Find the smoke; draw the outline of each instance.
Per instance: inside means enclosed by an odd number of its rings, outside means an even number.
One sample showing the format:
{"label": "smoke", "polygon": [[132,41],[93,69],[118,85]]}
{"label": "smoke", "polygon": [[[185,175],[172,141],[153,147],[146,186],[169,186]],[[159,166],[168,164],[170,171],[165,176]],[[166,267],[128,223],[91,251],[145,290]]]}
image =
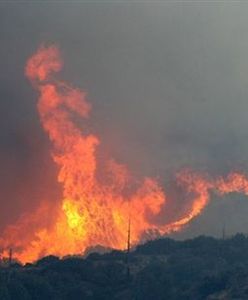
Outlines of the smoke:
{"label": "smoke", "polygon": [[[232,172],[227,177],[215,177],[185,169],[177,173],[174,178],[170,193],[165,192],[158,180],[150,177],[135,178],[129,168],[122,164],[117,163],[112,157],[105,162],[101,161],[105,156],[96,156],[96,151],[101,139],[95,134],[83,129],[90,116],[91,104],[87,101],[87,93],[63,81],[57,79],[53,74],[61,71],[63,64],[59,49],[55,46],[41,46],[35,54],[28,59],[25,70],[26,75],[39,94],[37,106],[42,126],[50,140],[52,149],[51,156],[58,169],[57,181],[61,184],[62,194],[61,202],[42,201],[36,211],[22,216],[16,223],[7,227],[0,242],[4,254],[10,246],[16,251],[16,257],[23,262],[35,260],[41,256],[49,254],[63,255],[81,253],[86,249],[99,245],[121,249],[125,249],[127,228],[130,219],[132,231],[132,244],[134,245],[145,239],[179,231],[193,219],[200,215],[210,200],[210,192],[214,191],[220,195],[236,192],[248,194],[248,180],[244,174]],[[20,235],[25,232],[24,236]]]}
{"label": "smoke", "polygon": [[[141,177],[145,174],[159,179],[160,185],[166,190],[168,210],[164,204],[161,214],[151,221],[161,224],[174,221],[182,215],[192,201],[192,195],[185,195],[183,188],[178,186],[172,174],[185,166],[201,172],[206,171],[216,178],[220,174],[224,175],[231,170],[247,170],[247,164],[247,69],[246,57],[247,49],[247,6],[211,5],[183,5],[177,4],[155,5],[105,4],[101,6],[76,4],[68,5],[28,4],[29,11],[22,5],[11,6],[1,4],[1,45],[0,54],[2,70],[1,75],[2,86],[0,91],[1,163],[0,179],[1,183],[1,229],[16,222],[22,214],[35,211],[43,200],[59,203],[62,196],[61,186],[56,183],[58,169],[50,156],[50,143],[40,124],[36,109],[37,91],[33,91],[23,76],[23,66],[27,57],[42,40],[56,40],[62,46],[67,63],[60,76],[68,79],[78,86],[83,86],[89,93],[89,101],[95,107],[91,113],[90,121],[84,129],[98,134],[103,142],[96,148],[101,162],[107,157],[114,157],[118,161],[129,166],[135,175]],[[230,222],[227,226],[231,232],[245,228],[247,209],[245,198],[239,195],[225,197],[211,192],[211,203],[199,218],[192,221],[188,234],[201,233],[217,234],[226,218]]]}

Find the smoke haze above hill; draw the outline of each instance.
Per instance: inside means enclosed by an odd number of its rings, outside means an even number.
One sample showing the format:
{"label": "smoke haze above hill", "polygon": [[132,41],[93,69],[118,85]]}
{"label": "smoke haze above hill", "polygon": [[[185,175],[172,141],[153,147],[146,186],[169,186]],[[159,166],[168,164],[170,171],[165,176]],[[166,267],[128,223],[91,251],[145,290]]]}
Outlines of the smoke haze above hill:
{"label": "smoke haze above hill", "polygon": [[[41,3],[0,3],[0,10],[1,69],[0,108],[0,160],[1,164],[0,177],[1,182],[0,197],[1,204],[0,223],[1,228],[17,219],[24,210],[32,210],[44,198],[56,201],[60,195],[60,188],[56,184],[56,170],[49,154],[49,143],[41,128],[36,110],[36,93],[32,90],[23,74],[25,62],[41,42],[56,42],[61,47],[64,58],[68,62],[63,72],[63,77],[86,90],[94,109],[90,130],[99,133],[103,140],[102,151],[103,155],[110,153],[120,161],[128,164],[135,173],[159,176],[166,186],[175,170],[187,166],[200,171],[207,171],[213,174],[222,174],[234,168],[248,171],[248,141],[247,136],[248,120],[246,116],[248,109],[247,94],[248,66],[247,62],[248,36],[247,5],[203,3],[124,3]],[[204,233],[218,234],[228,218],[230,232],[245,230],[248,205],[247,198],[236,196],[224,202],[213,196],[214,202],[197,222],[188,228],[189,235]]]}

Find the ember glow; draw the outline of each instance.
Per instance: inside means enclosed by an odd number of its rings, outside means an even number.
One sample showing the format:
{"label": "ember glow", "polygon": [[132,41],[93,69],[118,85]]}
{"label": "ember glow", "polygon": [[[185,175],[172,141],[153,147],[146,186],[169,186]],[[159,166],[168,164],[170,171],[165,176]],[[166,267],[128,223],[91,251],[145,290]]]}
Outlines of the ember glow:
{"label": "ember glow", "polygon": [[[54,46],[40,48],[28,61],[26,65],[25,74],[39,94],[37,105],[41,123],[51,142],[51,155],[58,168],[58,175],[57,179],[64,193],[59,205],[48,202],[43,202],[37,211],[30,215],[23,215],[16,224],[7,227],[0,241],[0,245],[3,250],[3,255],[7,254],[10,247],[14,249],[15,257],[22,262],[33,261],[45,255],[52,254],[60,256],[83,253],[86,248],[97,245],[120,249],[126,249],[128,224],[131,219],[131,241],[133,245],[139,242],[144,235],[152,237],[180,230],[194,218],[200,214],[209,201],[209,192],[214,191],[221,195],[232,192],[240,192],[248,194],[248,180],[245,175],[237,173],[230,174],[225,178],[220,177],[213,179],[188,171],[179,172],[176,177],[177,184],[182,187],[185,192],[185,197],[191,197],[187,207],[176,220],[158,225],[155,221],[167,204],[167,197],[165,191],[155,179],[147,177],[140,181],[134,178],[127,167],[118,163],[112,158],[105,162],[99,163],[95,152],[101,140],[95,133],[88,133],[87,126],[92,108],[85,92],[55,78],[54,75],[62,69],[63,63],[58,48]],[[53,223],[46,226],[42,220],[49,215]]]}

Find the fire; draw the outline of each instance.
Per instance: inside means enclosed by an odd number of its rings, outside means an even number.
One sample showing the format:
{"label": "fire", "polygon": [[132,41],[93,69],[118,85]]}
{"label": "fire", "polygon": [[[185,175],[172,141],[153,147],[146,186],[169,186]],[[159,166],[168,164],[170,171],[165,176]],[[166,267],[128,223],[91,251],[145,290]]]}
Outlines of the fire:
{"label": "fire", "polygon": [[[21,216],[17,224],[7,227],[0,241],[1,246],[6,252],[9,247],[14,247],[16,258],[23,262],[33,261],[44,255],[52,254],[61,256],[72,254],[82,253],[88,247],[98,245],[121,249],[125,249],[127,240],[128,220],[131,219],[131,230],[132,244],[139,243],[144,233],[166,234],[180,229],[194,218],[200,214],[209,201],[209,193],[212,189],[221,195],[232,192],[242,192],[248,195],[248,179],[242,174],[234,173],[224,178],[213,179],[188,171],[181,172],[176,177],[178,185],[183,187],[186,196],[191,198],[186,208],[176,220],[162,225],[155,222],[156,217],[167,204],[167,197],[165,191],[155,179],[146,177],[140,182],[134,178],[128,168],[111,159],[100,165],[96,155],[96,150],[100,142],[100,138],[84,129],[92,108],[85,92],[63,81],[56,79],[54,75],[62,69],[63,63],[58,48],[54,46],[40,48],[27,62],[25,70],[26,75],[40,95],[37,105],[41,123],[51,142],[51,155],[58,168],[58,181],[61,185],[63,196],[58,206],[48,202],[42,203],[39,209],[31,215]],[[44,218],[51,217],[53,221],[50,225],[44,224]],[[104,174],[104,178],[99,178],[99,171]]]}

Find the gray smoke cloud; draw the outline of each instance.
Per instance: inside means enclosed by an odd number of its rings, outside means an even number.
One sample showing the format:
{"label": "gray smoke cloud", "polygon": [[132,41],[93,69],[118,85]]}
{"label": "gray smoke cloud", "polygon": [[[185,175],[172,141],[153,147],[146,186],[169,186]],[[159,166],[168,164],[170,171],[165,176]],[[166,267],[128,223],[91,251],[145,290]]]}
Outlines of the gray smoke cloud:
{"label": "gray smoke cloud", "polygon": [[[101,150],[104,155],[111,155],[121,162],[128,164],[135,174],[161,177],[162,184],[167,185],[173,173],[180,168],[186,167],[215,174],[223,174],[232,168],[248,171],[248,140],[247,136],[248,120],[247,116],[248,106],[248,65],[247,61],[248,45],[247,3],[165,2],[155,3],[124,2],[60,3],[55,2],[19,3],[0,3],[0,10],[0,114],[0,178],[1,228],[17,219],[24,210],[33,210],[43,198],[50,198],[54,201],[59,198],[60,190],[56,183],[56,171],[49,155],[49,143],[40,126],[36,109],[36,94],[30,87],[23,74],[23,70],[26,60],[42,42],[59,44],[66,64],[62,76],[87,91],[89,100],[93,105],[93,113],[88,129],[98,133],[102,141]],[[201,217],[195,221],[182,233],[183,237],[203,233],[219,235],[224,222],[228,232],[247,231],[248,200],[238,195],[232,195],[219,200],[213,194],[213,200]]]}

